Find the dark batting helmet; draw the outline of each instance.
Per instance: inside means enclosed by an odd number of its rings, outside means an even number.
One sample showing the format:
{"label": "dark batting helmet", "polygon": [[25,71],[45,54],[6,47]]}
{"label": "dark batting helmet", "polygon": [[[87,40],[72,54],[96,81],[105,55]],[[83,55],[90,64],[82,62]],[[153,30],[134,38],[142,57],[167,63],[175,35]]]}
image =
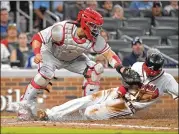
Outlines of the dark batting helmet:
{"label": "dark batting helmet", "polygon": [[149,76],[155,76],[159,74],[162,70],[162,68],[164,64],[164,60],[163,56],[158,49],[151,48],[153,49],[148,50],[145,62],[143,66],[143,68],[145,71],[148,77]]}

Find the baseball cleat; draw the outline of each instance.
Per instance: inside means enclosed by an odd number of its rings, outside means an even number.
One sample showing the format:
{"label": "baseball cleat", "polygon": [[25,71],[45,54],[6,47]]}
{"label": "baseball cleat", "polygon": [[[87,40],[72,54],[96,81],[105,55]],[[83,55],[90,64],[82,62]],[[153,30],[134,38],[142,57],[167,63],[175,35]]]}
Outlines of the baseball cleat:
{"label": "baseball cleat", "polygon": [[34,101],[30,101],[22,100],[24,101],[17,102],[13,102],[8,104],[11,109],[11,111],[16,112],[17,114],[17,119],[21,121],[25,121],[34,120],[34,116],[36,112],[35,113],[36,109],[36,103]]}
{"label": "baseball cleat", "polygon": [[23,107],[19,109],[17,119],[20,121],[28,121],[33,119],[33,115],[31,109],[28,107]]}
{"label": "baseball cleat", "polygon": [[16,112],[18,114],[17,117],[18,120],[23,121],[31,120],[32,116],[33,116],[32,113],[30,106],[26,101],[21,101],[23,102],[14,102],[10,104],[7,104],[11,107],[11,111]]}

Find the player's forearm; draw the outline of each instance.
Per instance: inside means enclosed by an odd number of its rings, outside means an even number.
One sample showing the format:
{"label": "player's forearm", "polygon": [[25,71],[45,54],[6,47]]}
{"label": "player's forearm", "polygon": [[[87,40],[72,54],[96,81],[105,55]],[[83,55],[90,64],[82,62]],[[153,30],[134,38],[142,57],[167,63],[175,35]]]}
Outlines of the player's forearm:
{"label": "player's forearm", "polygon": [[39,41],[35,40],[32,42],[32,47],[35,55],[40,53],[40,50],[42,45]]}
{"label": "player's forearm", "polygon": [[108,50],[104,53],[103,54],[103,55],[108,61],[110,65],[114,68],[116,68],[117,71],[121,73],[122,71],[123,73],[124,67],[123,68],[122,63],[118,56],[110,49]]}
{"label": "player's forearm", "polygon": [[40,34],[35,34],[32,39],[32,42],[31,42],[33,50],[35,55],[40,53],[40,51],[42,44],[42,40],[39,35]]}

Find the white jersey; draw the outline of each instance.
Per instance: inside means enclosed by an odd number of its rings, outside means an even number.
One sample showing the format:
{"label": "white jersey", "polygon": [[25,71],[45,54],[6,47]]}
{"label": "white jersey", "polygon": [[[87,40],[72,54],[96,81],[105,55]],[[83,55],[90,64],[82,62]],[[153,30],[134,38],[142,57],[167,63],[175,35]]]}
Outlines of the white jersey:
{"label": "white jersey", "polygon": [[[108,44],[106,42],[101,44],[100,39],[99,40],[95,42],[90,42],[89,40],[85,39],[79,39],[76,32],[77,28],[77,27],[74,23],[74,22],[63,21],[61,22],[55,23],[54,25],[47,28],[43,30],[38,33],[40,36],[43,44],[42,45],[41,51],[47,50],[51,52],[53,55],[55,57],[60,60],[67,61],[71,61],[75,59],[84,53],[89,53],[93,52],[98,53],[103,53],[110,48]],[[54,37],[53,34],[53,33],[57,35],[59,37]],[[100,35],[96,38],[103,38]],[[54,31],[56,32],[51,32]]]}
{"label": "white jersey", "polygon": [[[139,110],[149,106],[155,102],[165,93],[171,94],[173,98],[179,97],[178,96],[178,84],[173,77],[173,76],[163,71],[157,76],[156,77],[151,79],[146,77],[145,73],[142,69],[143,62],[136,62],[132,67],[132,69],[139,73],[143,82],[143,84],[152,84],[156,86],[156,90],[160,91],[159,92],[159,96],[155,99],[152,100],[148,102],[142,101],[144,100],[137,102],[136,100],[136,96],[131,96],[133,95],[131,91],[135,92],[139,90],[131,89],[125,94],[125,99],[119,95],[118,91],[120,91],[120,87],[108,89],[109,90],[102,90],[90,95],[80,98],[72,100],[69,101],[61,105],[53,107],[52,109],[48,109],[47,108],[46,113],[49,119],[50,120],[54,121],[55,120],[70,120],[69,115],[74,112],[78,112],[81,110],[85,112],[80,112],[82,115],[88,119],[96,120],[100,120],[107,119],[117,116],[124,116],[132,114]],[[127,99],[128,101],[125,100]]]}
{"label": "white jersey", "polygon": [[179,96],[178,93],[178,84],[172,75],[167,73],[163,71],[157,76],[153,78],[147,78],[145,71],[143,71],[142,66],[144,62],[135,62],[137,63],[133,64],[132,69],[139,73],[139,75],[140,75],[143,82],[143,84],[148,84],[155,85],[157,89],[158,87],[159,92],[159,96],[155,99],[149,102],[137,102],[133,101],[132,103],[135,108],[137,109],[141,109],[146,107],[152,104],[157,101],[160,97],[161,96],[165,93],[171,95],[172,95],[173,99],[177,98]]}

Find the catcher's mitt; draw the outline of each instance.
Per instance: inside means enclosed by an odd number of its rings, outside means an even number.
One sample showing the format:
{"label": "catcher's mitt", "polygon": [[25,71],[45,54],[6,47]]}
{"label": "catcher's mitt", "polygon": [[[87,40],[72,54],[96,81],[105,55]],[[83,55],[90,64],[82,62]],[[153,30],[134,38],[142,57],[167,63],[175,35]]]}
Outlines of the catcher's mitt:
{"label": "catcher's mitt", "polygon": [[146,84],[148,85],[142,85],[142,86],[139,90],[137,94],[136,100],[139,101],[149,101],[158,97],[159,96],[159,92],[158,88],[155,87],[157,86]]}
{"label": "catcher's mitt", "polygon": [[123,82],[124,86],[128,88],[129,86],[134,85],[140,85],[138,86],[143,85],[141,83],[141,79],[139,74],[135,71],[130,68],[125,68],[122,74],[121,73],[123,80]]}

